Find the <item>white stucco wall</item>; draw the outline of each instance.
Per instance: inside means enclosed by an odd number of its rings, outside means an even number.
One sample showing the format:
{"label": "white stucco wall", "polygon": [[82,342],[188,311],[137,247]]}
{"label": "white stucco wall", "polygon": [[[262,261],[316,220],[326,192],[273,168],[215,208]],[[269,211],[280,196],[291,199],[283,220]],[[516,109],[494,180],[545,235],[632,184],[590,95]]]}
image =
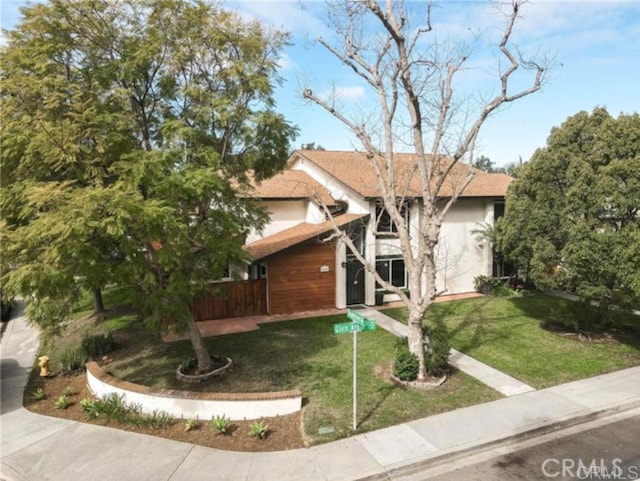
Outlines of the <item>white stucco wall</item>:
{"label": "white stucco wall", "polygon": [[346,201],[348,205],[346,213],[353,214],[362,214],[369,213],[369,202],[364,199],[354,191],[314,164],[302,158],[298,158],[288,167],[292,170],[302,170],[324,187],[331,193],[332,197],[336,200]]}
{"label": "white stucco wall", "polygon": [[96,397],[102,398],[112,393],[122,397],[125,402],[140,404],[142,412],[150,414],[156,411],[165,411],[175,418],[210,420],[213,416],[224,415],[231,420],[239,420],[246,419],[250,420],[289,414],[300,411],[302,402],[302,395],[276,399],[244,400],[219,400],[191,399],[187,396],[177,397],[158,396],[126,389],[97,378],[87,369],[87,378],[88,386]]}
{"label": "white stucco wall", "polygon": [[265,226],[262,232],[258,232],[252,231],[247,237],[246,243],[248,244],[257,240],[287,229],[307,220],[307,205],[310,202],[306,200],[276,200],[272,201],[263,201],[258,203],[259,206],[265,208],[269,213],[271,221]]}
{"label": "white stucco wall", "polygon": [[493,199],[459,199],[451,208],[442,226],[439,244],[437,248],[437,292],[447,294],[473,292],[473,279],[479,275],[491,275],[491,247],[477,238],[472,231],[482,227],[482,222],[492,221],[493,213]]}

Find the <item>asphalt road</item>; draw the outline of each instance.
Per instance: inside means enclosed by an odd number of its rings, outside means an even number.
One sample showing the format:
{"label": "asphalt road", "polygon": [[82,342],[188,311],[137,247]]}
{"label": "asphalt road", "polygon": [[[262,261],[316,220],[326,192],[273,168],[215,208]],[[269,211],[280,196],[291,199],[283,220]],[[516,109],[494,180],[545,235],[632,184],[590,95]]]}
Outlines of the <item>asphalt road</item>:
{"label": "asphalt road", "polygon": [[600,480],[608,479],[625,480],[640,480],[640,415],[600,427],[567,436],[520,450],[475,464],[466,466],[432,477],[424,477],[423,480],[442,481],[562,480],[577,479]]}

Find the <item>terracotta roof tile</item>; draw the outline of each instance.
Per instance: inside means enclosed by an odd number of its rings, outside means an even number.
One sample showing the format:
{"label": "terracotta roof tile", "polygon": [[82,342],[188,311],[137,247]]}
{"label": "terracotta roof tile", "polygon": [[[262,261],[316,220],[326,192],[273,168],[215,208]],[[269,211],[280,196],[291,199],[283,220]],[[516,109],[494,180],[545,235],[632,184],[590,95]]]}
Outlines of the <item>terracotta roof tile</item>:
{"label": "terracotta roof tile", "polygon": [[[341,151],[334,151],[300,150],[296,154],[312,162],[366,198],[380,197],[381,193],[376,176],[363,152]],[[497,197],[506,195],[508,185],[513,179],[506,174],[490,173],[485,173],[466,164],[456,164],[441,188],[440,197],[450,196],[456,183],[463,181],[470,171],[475,173],[474,178],[462,193],[460,197]],[[421,183],[418,175],[416,162],[414,154],[400,153],[395,156],[395,167],[396,184],[399,195],[404,195],[410,197],[419,196],[421,191]],[[446,158],[442,156],[441,171],[444,170]],[[385,162],[382,158],[378,162]]]}
{"label": "terracotta roof tile", "polygon": [[[333,230],[333,225],[329,220],[320,224],[312,224],[303,222],[293,227],[256,241],[244,246],[244,250],[250,255],[252,259],[257,260],[271,255],[317,236]],[[341,227],[356,220],[366,217],[369,214],[344,214],[334,218],[337,227]]]}

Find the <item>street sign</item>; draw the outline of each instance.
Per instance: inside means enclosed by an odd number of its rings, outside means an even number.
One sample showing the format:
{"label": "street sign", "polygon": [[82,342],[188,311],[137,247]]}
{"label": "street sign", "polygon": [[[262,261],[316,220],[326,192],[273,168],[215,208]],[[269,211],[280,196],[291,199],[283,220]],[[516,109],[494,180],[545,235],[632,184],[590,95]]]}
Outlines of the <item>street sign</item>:
{"label": "street sign", "polygon": [[362,325],[355,323],[339,323],[334,325],[334,334],[340,334],[356,332],[360,332],[364,330]]}
{"label": "street sign", "polygon": [[353,431],[357,430],[357,336],[358,332],[371,331],[376,329],[376,322],[368,319],[356,312],[349,309],[347,311],[347,318],[354,322],[346,323],[342,323],[334,324],[334,334],[353,333]]}
{"label": "street sign", "polygon": [[361,323],[367,320],[366,318],[359,313],[348,308],[347,313],[347,318],[352,321],[354,322]]}

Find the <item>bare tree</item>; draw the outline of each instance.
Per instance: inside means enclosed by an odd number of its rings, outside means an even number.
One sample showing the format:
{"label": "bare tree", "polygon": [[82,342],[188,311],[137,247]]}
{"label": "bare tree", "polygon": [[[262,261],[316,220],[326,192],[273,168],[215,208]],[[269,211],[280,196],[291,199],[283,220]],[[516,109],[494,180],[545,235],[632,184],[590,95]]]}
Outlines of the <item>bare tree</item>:
{"label": "bare tree", "polygon": [[[483,124],[499,107],[534,93],[541,88],[549,62],[526,60],[510,42],[522,2],[514,0],[502,9],[506,23],[497,47],[503,68],[498,65],[498,94],[490,98],[483,98],[475,105],[471,97],[454,95],[454,81],[467,65],[471,49],[450,41],[441,43],[435,35],[431,21],[431,5],[427,6],[423,24],[417,29],[411,22],[403,3],[395,0],[380,2],[372,0],[349,1],[343,0],[332,8],[340,45],[333,45],[320,37],[319,42],[366,83],[377,97],[378,119],[361,121],[338,107],[335,101],[316,94],[310,89],[303,91],[304,98],[321,107],[338,119],[356,135],[377,178],[384,206],[395,224],[408,278],[409,295],[379,276],[374,265],[360,254],[347,234],[335,227],[335,232],[383,288],[398,295],[409,310],[409,347],[419,360],[419,380],[426,377],[424,347],[423,317],[436,295],[437,248],[442,224],[451,207],[472,179],[475,170],[471,168],[476,141]],[[421,202],[418,231],[409,232],[402,210],[406,199],[415,199]],[[517,69],[532,71],[528,87],[514,92],[510,87],[510,80]],[[409,150],[415,160],[409,168],[399,169],[394,154]],[[412,243],[411,235],[418,235],[418,242]]]}

